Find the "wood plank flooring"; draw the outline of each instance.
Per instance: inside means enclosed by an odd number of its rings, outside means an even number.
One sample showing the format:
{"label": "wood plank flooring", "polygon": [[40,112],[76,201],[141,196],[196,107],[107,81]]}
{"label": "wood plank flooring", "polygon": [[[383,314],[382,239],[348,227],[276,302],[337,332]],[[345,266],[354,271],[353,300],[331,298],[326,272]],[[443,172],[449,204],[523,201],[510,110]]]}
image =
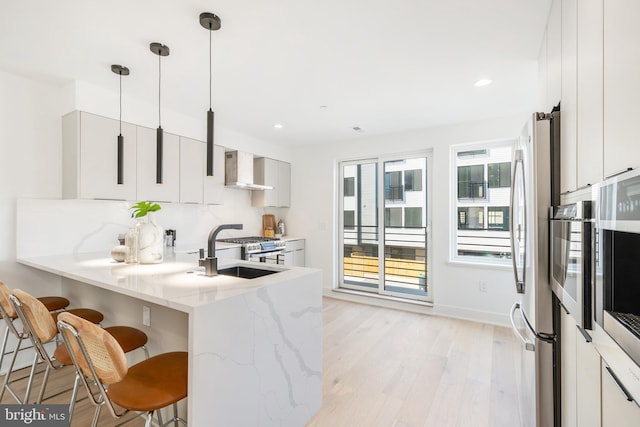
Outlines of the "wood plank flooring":
{"label": "wood plank flooring", "polygon": [[323,346],[323,407],[307,427],[366,427],[425,427],[468,426],[480,427],[521,426],[518,405],[516,374],[518,344],[511,331],[507,328],[441,317],[423,315],[357,304],[325,298],[323,312],[324,319]]}
{"label": "wood plank flooring", "polygon": [[[510,329],[455,319],[424,315],[325,298],[323,312],[323,407],[306,427],[445,427],[449,426],[474,427],[512,427],[521,425],[519,416],[516,377],[518,344]],[[72,386],[73,370],[69,367],[51,373],[47,395]],[[94,408],[86,399],[78,403],[72,422],[73,427],[89,426]],[[120,422],[112,418],[105,407],[101,415],[99,426],[115,426]],[[47,401],[47,403],[67,403],[70,393],[65,393]],[[144,420],[137,419],[126,426],[144,426]],[[6,392],[1,403],[15,403]],[[38,376],[32,396],[37,394],[41,376]],[[18,383],[14,389],[22,391],[25,387]]]}

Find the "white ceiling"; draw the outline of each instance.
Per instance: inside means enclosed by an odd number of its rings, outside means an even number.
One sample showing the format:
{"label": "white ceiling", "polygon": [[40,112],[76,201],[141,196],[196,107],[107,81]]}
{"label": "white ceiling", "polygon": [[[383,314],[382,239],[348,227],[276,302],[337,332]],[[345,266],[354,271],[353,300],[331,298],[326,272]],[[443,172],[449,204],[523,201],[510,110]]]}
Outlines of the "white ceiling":
{"label": "white ceiling", "polygon": [[[76,79],[117,91],[118,79],[110,70],[110,64],[121,64],[131,68],[131,75],[123,79],[123,92],[156,106],[158,93],[158,57],[149,51],[149,42],[160,42],[169,46],[172,54],[162,60],[162,106],[204,120],[208,108],[209,32],[200,26],[198,17],[201,12],[213,12],[222,18],[222,29],[213,33],[213,106],[217,121],[253,136],[283,144],[321,143],[492,117],[533,110],[535,104],[537,59],[551,0],[136,0],[88,1],[84,0],[5,0],[0,3],[0,69],[62,85]],[[479,89],[472,84],[481,77],[493,80],[492,85]],[[273,128],[274,122],[284,124],[280,131]],[[353,126],[361,127],[364,132],[354,132]]]}

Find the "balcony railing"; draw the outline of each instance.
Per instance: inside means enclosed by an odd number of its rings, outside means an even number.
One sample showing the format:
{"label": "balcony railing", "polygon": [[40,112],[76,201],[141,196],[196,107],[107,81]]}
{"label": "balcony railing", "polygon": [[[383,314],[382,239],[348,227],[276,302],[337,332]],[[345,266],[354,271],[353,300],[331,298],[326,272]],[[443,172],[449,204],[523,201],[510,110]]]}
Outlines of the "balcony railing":
{"label": "balcony railing", "polygon": [[380,264],[378,246],[380,233],[385,232],[384,265],[385,276],[384,281],[385,289],[395,292],[419,295],[425,295],[427,291],[426,277],[427,273],[427,243],[425,227],[398,227],[356,226],[355,229],[345,229],[343,233],[344,243],[344,261],[343,278],[345,283],[353,284],[377,289],[380,276]]}

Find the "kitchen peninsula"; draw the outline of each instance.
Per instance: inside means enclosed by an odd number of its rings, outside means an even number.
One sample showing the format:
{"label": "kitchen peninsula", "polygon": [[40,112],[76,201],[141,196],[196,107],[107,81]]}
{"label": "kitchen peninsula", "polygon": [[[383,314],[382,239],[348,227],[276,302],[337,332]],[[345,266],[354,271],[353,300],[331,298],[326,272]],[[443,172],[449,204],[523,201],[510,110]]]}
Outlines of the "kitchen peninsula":
{"label": "kitchen peninsula", "polygon": [[[167,253],[163,263],[147,265],[118,263],[111,259],[107,250],[84,252],[77,249],[105,230],[106,226],[94,226],[87,220],[87,230],[72,231],[82,237],[66,237],[70,244],[51,244],[38,237],[41,227],[50,227],[49,222],[64,222],[63,214],[54,214],[61,201],[21,201],[18,228],[20,239],[17,262],[51,274],[51,289],[42,289],[42,294],[59,291],[72,300],[75,306],[91,306],[105,313],[105,325],[124,324],[142,328],[149,336],[151,353],[176,350],[189,350],[189,381],[187,413],[189,426],[229,425],[304,426],[321,407],[322,365],[322,296],[320,270],[226,259],[219,259],[219,269],[237,265],[276,271],[276,273],[250,279],[220,275],[208,278],[198,264],[197,253]],[[49,213],[44,226],[41,214],[43,206]],[[150,311],[150,318],[143,320],[144,309]],[[101,222],[108,225],[103,211]]]}
{"label": "kitchen peninsula", "polygon": [[[276,425],[303,426],[321,406],[322,365],[321,360],[321,277],[319,270],[262,266],[279,272],[254,279],[245,279],[221,275],[206,278],[194,255],[177,255],[161,264],[151,265],[128,265],[115,262],[100,252],[75,255],[58,255],[20,259],[20,263],[61,276],[63,280],[63,293],[69,294],[78,283],[87,285],[187,313],[189,365],[188,419],[191,426],[224,425]],[[221,268],[232,265],[245,265],[255,268],[255,263],[233,260],[220,260]]]}

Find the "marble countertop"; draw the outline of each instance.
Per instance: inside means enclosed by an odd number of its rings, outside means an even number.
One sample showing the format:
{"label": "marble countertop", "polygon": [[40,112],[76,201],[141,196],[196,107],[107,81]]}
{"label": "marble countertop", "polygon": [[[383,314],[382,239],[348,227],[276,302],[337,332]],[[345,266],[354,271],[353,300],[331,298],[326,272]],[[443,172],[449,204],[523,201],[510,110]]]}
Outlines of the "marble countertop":
{"label": "marble countertop", "polygon": [[71,279],[181,311],[191,313],[195,307],[214,303],[221,300],[241,295],[263,287],[276,285],[284,280],[296,279],[316,271],[315,269],[268,264],[221,258],[218,261],[218,269],[239,265],[278,271],[278,273],[252,279],[245,279],[221,275],[210,277],[204,276],[204,269],[198,266],[198,254],[177,253],[166,256],[162,264],[126,264],[112,260],[107,253],[89,253],[22,258],[16,259],[19,263]]}

